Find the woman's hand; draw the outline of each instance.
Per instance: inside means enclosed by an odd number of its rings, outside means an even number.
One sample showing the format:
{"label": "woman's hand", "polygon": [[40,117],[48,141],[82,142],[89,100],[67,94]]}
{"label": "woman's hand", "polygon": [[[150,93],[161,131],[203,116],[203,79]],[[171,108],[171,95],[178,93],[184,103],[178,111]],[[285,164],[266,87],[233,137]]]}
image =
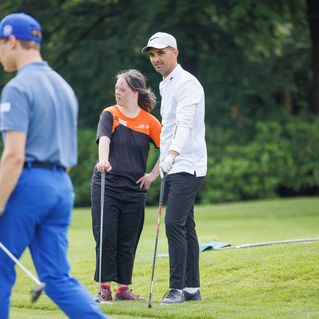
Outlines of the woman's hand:
{"label": "woman's hand", "polygon": [[112,167],[109,161],[99,161],[96,165],[97,170],[101,173],[104,171],[104,172],[108,172],[112,170]]}
{"label": "woman's hand", "polygon": [[150,188],[151,184],[156,178],[157,177],[150,173],[151,174],[146,174],[137,180],[136,183],[139,184],[139,185],[142,190],[143,187],[146,191],[147,190]]}

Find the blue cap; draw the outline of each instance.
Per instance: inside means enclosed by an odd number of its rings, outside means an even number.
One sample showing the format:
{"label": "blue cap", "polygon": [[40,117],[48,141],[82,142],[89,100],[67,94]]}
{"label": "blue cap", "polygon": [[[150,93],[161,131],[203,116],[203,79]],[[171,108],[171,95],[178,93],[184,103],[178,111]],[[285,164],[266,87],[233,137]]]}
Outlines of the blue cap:
{"label": "blue cap", "polygon": [[26,14],[22,13],[14,13],[9,15],[8,15],[1,20],[0,25],[0,38],[7,39],[10,35],[14,35],[18,40],[33,41],[40,43],[42,36],[42,32],[40,24],[32,17]]}

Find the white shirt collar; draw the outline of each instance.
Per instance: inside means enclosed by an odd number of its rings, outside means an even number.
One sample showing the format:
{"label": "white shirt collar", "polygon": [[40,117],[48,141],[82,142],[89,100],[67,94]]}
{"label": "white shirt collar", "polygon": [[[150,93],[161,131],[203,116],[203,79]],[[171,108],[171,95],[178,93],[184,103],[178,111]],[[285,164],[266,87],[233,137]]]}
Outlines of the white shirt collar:
{"label": "white shirt collar", "polygon": [[162,83],[165,84],[169,84],[174,78],[182,69],[181,65],[179,64],[176,65],[176,66],[169,75],[165,78],[164,77]]}

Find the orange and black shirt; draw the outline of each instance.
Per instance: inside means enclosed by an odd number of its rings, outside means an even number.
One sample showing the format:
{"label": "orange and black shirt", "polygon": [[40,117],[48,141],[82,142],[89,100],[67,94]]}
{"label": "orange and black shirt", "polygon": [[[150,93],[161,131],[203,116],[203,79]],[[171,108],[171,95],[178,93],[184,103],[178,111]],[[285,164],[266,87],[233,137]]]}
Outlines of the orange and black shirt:
{"label": "orange and black shirt", "polygon": [[136,181],[145,174],[147,160],[150,147],[150,142],[154,144],[157,149],[160,145],[160,139],[161,125],[159,121],[151,114],[142,109],[136,118],[130,118],[121,113],[118,106],[117,105],[106,108],[101,113],[97,131],[96,142],[99,143],[100,137],[107,136],[110,140],[109,161],[113,169],[106,174],[106,187],[112,190],[145,192],[141,190]]}

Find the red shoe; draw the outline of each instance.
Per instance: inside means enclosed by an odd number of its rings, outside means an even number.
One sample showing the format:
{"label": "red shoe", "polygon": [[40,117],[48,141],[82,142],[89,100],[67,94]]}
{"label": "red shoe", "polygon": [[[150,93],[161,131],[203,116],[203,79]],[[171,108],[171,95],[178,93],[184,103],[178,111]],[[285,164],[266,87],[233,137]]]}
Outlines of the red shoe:
{"label": "red shoe", "polygon": [[106,285],[102,285],[95,299],[96,302],[103,304],[109,303],[113,302],[112,294],[110,288],[110,286]]}
{"label": "red shoe", "polygon": [[145,300],[145,298],[136,294],[132,292],[133,291],[126,286],[124,286],[117,289],[116,290],[115,297],[115,301],[135,300]]}

